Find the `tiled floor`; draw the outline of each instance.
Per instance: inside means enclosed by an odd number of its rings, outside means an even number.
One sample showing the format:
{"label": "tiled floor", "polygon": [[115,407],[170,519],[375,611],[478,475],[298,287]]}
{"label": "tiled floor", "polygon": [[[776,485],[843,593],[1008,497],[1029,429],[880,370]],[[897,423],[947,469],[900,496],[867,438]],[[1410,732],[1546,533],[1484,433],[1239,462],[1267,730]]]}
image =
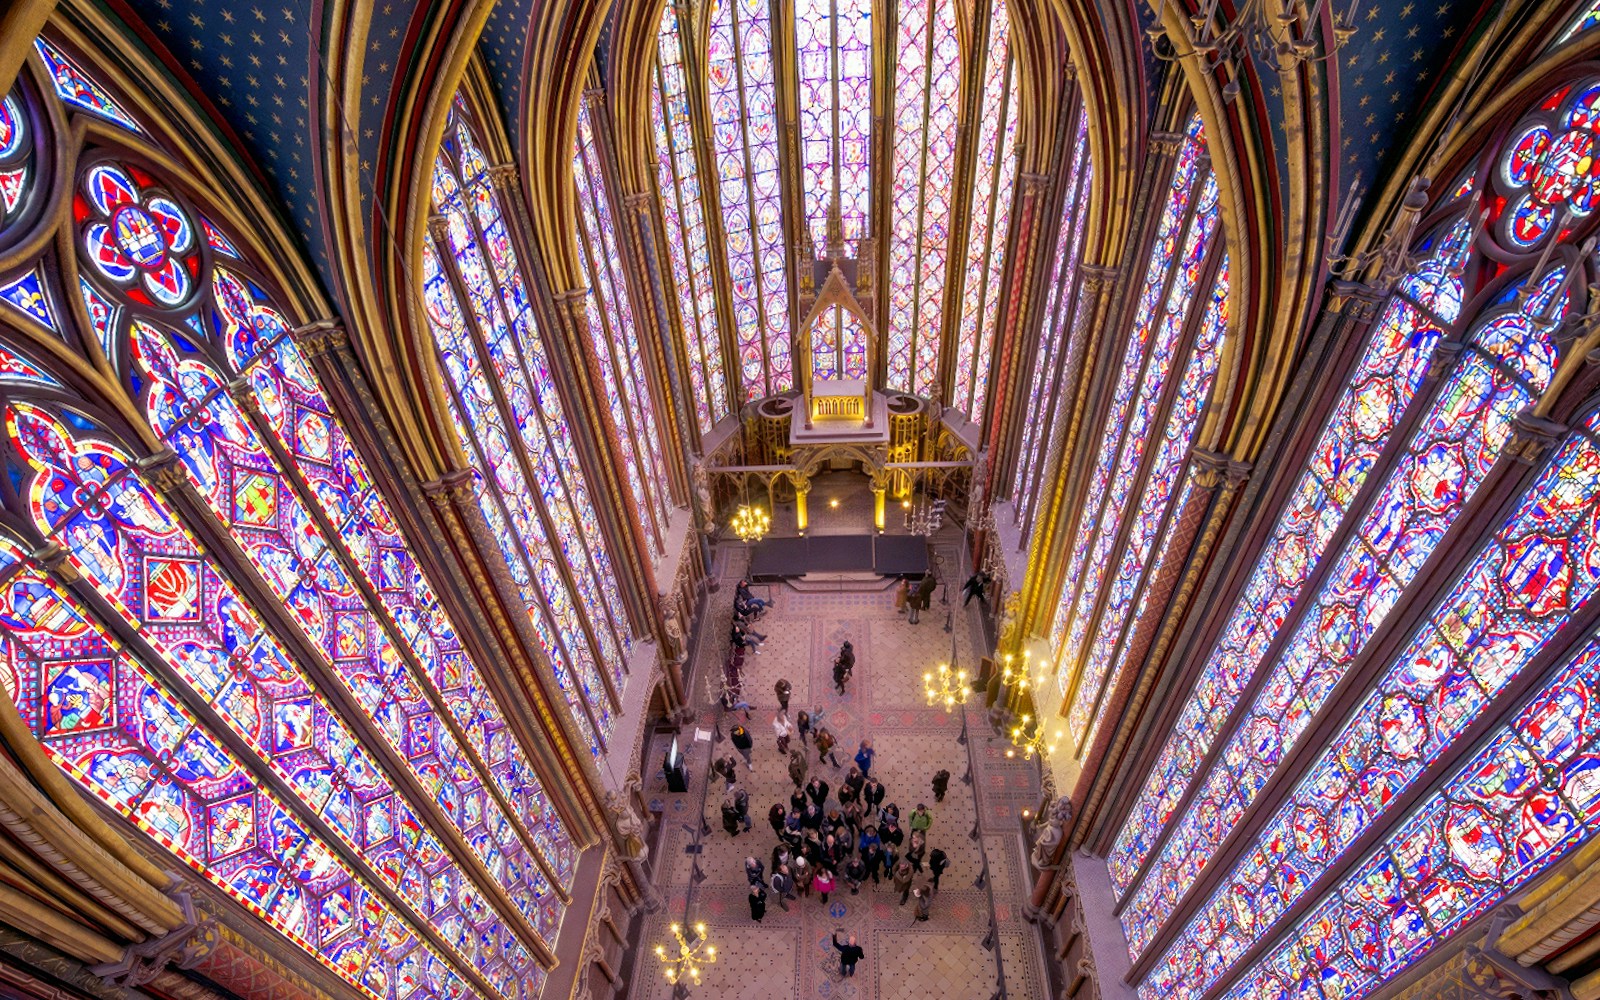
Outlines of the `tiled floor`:
{"label": "tiled floor", "polygon": [[[963,784],[968,748],[958,743],[962,717],[925,706],[922,673],[955,654],[961,667],[973,668],[977,619],[957,608],[951,634],[943,630],[947,608],[937,602],[914,628],[893,609],[892,592],[802,593],[775,586],[776,606],[756,628],[770,636],[762,653],[746,660],[745,691],[755,706],[750,727],[756,737],[755,772],[740,772],[755,821],[754,831],[732,838],[720,828],[721,779],[705,794],[712,743],[693,743],[695,727],[721,734],[733,724],[704,702],[681,736],[692,778],[688,794],[672,795],[659,775],[647,782],[646,796],[664,812],[659,871],[667,906],[644,923],[643,948],[667,941],[667,923],[705,921],[720,960],[706,968],[698,996],[738,998],[954,998],[986,1000],[996,991],[996,952],[983,947],[993,904],[1009,998],[1044,997],[1036,933],[1019,915],[1024,886],[1018,815],[1038,795],[1034,766],[1004,758],[1002,742],[988,740],[980,697],[968,709],[974,770],[972,785]],[[792,682],[791,718],[798,709],[824,708],[825,722],[839,738],[839,759],[847,768],[861,738],[871,736],[879,753],[874,769],[904,818],[922,801],[934,811],[929,847],[942,847],[952,860],[928,922],[917,925],[887,884],[834,894],[826,906],[815,896],[792,901],[786,913],[770,894],[763,924],[750,921],[743,858],[753,854],[768,862],[776,840],[765,820],[767,810],[791,792],[786,759],[777,753],[770,722],[777,705],[772,685],[781,676]],[[724,636],[733,586],[745,562],[743,549],[723,549],[718,560],[725,586],[715,599],[707,638]],[[629,995],[640,1000],[664,1000],[671,995],[656,958],[640,955]],[[868,953],[854,978],[842,978],[830,937],[834,930],[855,934]],[[831,683],[831,659],[845,637],[854,642],[858,661],[848,694],[838,697]],[[979,810],[993,896],[974,885],[982,864],[975,823]],[[929,780],[942,767],[954,775],[946,802],[934,804]],[[952,566],[959,534],[947,528],[938,554]],[[817,764],[813,751],[810,766],[836,789],[844,770]],[[708,662],[698,664],[693,689],[703,703]],[[695,841],[696,821],[701,810],[712,832]],[[713,663],[721,651],[708,642],[700,657]],[[650,759],[660,761],[666,741],[658,737]],[[721,742],[717,754],[732,752],[731,743]]]}

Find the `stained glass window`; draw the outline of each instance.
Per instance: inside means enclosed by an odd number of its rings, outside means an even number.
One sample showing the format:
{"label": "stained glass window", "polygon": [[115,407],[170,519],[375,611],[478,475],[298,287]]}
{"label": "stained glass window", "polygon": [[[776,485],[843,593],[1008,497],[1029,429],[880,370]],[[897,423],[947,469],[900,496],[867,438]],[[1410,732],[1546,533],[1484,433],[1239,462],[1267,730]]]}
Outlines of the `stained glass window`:
{"label": "stained glass window", "polygon": [[[0,681],[48,757],[88,791],[246,909],[366,996],[379,1000],[461,996],[475,991],[401,908],[391,905],[369,877],[358,873],[284,798],[263,784],[165,680],[27,558],[23,546],[0,535]],[[247,691],[256,681],[245,675],[227,682],[228,689]],[[386,839],[404,844],[414,836],[391,828]],[[535,968],[528,995],[537,995],[544,974]],[[307,719],[285,728],[285,736],[303,733]],[[389,823],[380,810],[364,823]],[[53,416],[40,413],[42,421],[61,427]],[[28,419],[14,408],[7,419]],[[137,491],[119,490],[118,495],[132,499]]]}
{"label": "stained glass window", "polygon": [[1101,678],[1088,675],[1080,666],[1123,514],[1130,508],[1129,500],[1164,397],[1188,313],[1199,283],[1218,220],[1216,177],[1200,166],[1204,146],[1198,114],[1191,121],[1175,163],[1149,266],[1139,293],[1138,308],[1126,339],[1104,421],[1104,431],[1074,534],[1064,591],[1052,625],[1051,644],[1058,651],[1057,674],[1061,692],[1073,704],[1071,738],[1081,750],[1088,726],[1088,708],[1098,696]]}
{"label": "stained glass window", "polygon": [[1600,2],[1589,2],[1580,6],[1579,10],[1570,20],[1559,36],[1555,44],[1562,44],[1600,24]]}
{"label": "stained glass window", "polygon": [[658,40],[657,70],[652,91],[657,159],[657,177],[662,199],[665,239],[683,332],[683,342],[699,427],[702,435],[728,413],[728,396],[706,218],[707,209],[696,161],[694,137],[683,52],[675,5],[669,1],[665,5]]}
{"label": "stained glass window", "polygon": [[424,256],[424,297],[451,391],[452,413],[479,476],[479,505],[494,532],[577,725],[597,755],[613,727],[630,639],[611,559],[577,453],[517,256],[487,173],[487,164],[462,112],[457,109],[447,141],[435,163],[433,197],[449,221],[444,244]]}
{"label": "stained glass window", "polygon": [[592,130],[587,102],[579,108],[577,150],[572,164],[579,205],[579,259],[590,293],[586,301],[589,332],[598,363],[607,402],[643,533],[656,554],[663,553],[671,500],[650,380],[626,285],[617,231],[606,191],[601,159],[603,154]]}
{"label": "stained glass window", "polygon": [[871,70],[871,0],[797,0],[795,7],[796,52],[799,84],[799,119],[805,217],[815,249],[820,253],[828,244],[827,222],[832,204],[838,201],[845,256],[855,259],[868,215],[872,85]]}
{"label": "stained glass window", "polygon": [[888,274],[888,310],[884,325],[887,387],[920,394],[936,393],[944,291],[948,261],[950,214],[956,167],[955,161],[961,70],[954,0],[907,0],[899,6],[899,23],[895,38],[895,64],[890,216],[887,238]]}
{"label": "stained glass window", "polygon": [[752,399],[793,388],[785,243],[783,223],[771,25],[767,0],[716,0],[711,11],[707,51],[712,137],[732,291],[732,305],[745,399]]}
{"label": "stained glass window", "polygon": [[[0,348],[0,391],[8,432],[6,505],[35,540],[0,538],[1,680],[47,751],[69,775],[362,993],[378,998],[484,995],[509,1000],[536,999],[546,976],[535,953],[555,944],[578,854],[539,781],[309,364],[229,236],[156,175],[103,154],[83,158],[67,223],[79,256],[77,288],[91,329],[72,340],[122,372],[135,403],[203,505],[191,522],[149,478],[160,465],[134,461],[114,431],[79,411],[24,395],[56,381],[21,349]],[[119,108],[115,98],[44,42],[39,51],[70,103]],[[62,592],[29,556],[45,542],[57,543],[78,579],[98,596],[91,607]],[[0,284],[47,294],[37,266]]]}
{"label": "stained glass window", "polygon": [[36,40],[35,45],[55,85],[57,94],[62,100],[75,108],[92,113],[136,133],[143,131],[137,123],[104,88],[81,70],[76,63],[51,42],[41,36]]}
{"label": "stained glass window", "polygon": [[1023,539],[1031,534],[1042,490],[1048,482],[1059,431],[1065,426],[1063,392],[1081,358],[1085,326],[1078,311],[1078,263],[1088,216],[1088,198],[1093,174],[1088,145],[1088,118],[1082,109],[1077,114],[1076,137],[1064,185],[1062,208],[1033,376],[1027,387],[1027,407],[1013,486],[1015,518]]}
{"label": "stained glass window", "polygon": [[1463,298],[1459,270],[1467,251],[1468,226],[1464,219],[1421,247],[1427,261],[1381,314],[1314,446],[1307,463],[1210,655],[1172,733],[1167,738],[1108,857],[1113,885],[1120,895],[1129,890],[1259,664],[1296,601],[1302,584],[1322,557],[1336,529],[1360,491],[1399,418],[1418,391],[1442,329],[1455,320]]}
{"label": "stained glass window", "polygon": [[[1600,644],[1592,639],[1546,681],[1519,711],[1401,821],[1252,967],[1237,976],[1228,1000],[1261,1000],[1293,993],[1300,982],[1318,981],[1327,995],[1362,997],[1399,974],[1600,831],[1600,787],[1593,778],[1600,734],[1595,713],[1600,675]],[[1592,527],[1600,513],[1600,415],[1593,415],[1564,443],[1510,516],[1433,611],[1296,789],[1294,801],[1317,800],[1299,808],[1293,836],[1274,846],[1285,857],[1265,859],[1272,887],[1256,896],[1268,906],[1245,940],[1261,940],[1284,909],[1314,877],[1342,859],[1362,833],[1383,820],[1396,798],[1483,716],[1600,588],[1600,539]],[[1204,939],[1165,960],[1140,988],[1142,998],[1197,996],[1239,953],[1225,932],[1225,954],[1206,955]],[[1303,858],[1310,876],[1297,884],[1275,884]]]}
{"label": "stained glass window", "polygon": [[1421,567],[1488,472],[1510,435],[1512,418],[1536,399],[1554,372],[1557,354],[1547,326],[1529,318],[1544,309],[1564,274],[1559,268],[1522,307],[1514,304],[1494,313],[1473,337],[1363,519],[1271,667],[1263,686],[1239,723],[1122,914],[1131,953],[1142,953],[1283,758],[1289,753]]}
{"label": "stained glass window", "polygon": [[954,370],[954,405],[974,421],[982,422],[990,379],[990,362],[997,323],[1011,204],[1016,171],[1015,138],[1019,113],[1016,97],[1015,67],[1009,56],[1009,21],[1005,0],[994,0],[989,20],[987,46],[983,68],[982,99],[961,304]]}
{"label": "stained glass window", "polygon": [[0,100],[0,228],[10,225],[21,212],[24,194],[28,191],[34,148],[33,131],[17,91],[13,91]]}

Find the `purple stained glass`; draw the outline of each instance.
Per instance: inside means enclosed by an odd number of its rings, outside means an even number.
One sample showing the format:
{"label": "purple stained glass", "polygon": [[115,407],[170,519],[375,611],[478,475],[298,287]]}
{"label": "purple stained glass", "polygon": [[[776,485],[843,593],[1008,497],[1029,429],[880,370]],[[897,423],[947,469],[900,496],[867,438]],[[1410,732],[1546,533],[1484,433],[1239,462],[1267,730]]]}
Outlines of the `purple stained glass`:
{"label": "purple stained glass", "polygon": [[650,384],[628,293],[613,215],[605,189],[600,148],[594,138],[586,104],[579,107],[578,146],[572,163],[580,211],[580,261],[591,292],[586,301],[590,340],[597,359],[612,421],[645,537],[658,555],[664,551],[671,499]]}
{"label": "purple stained glass", "polygon": [[[1443,324],[1454,321],[1461,297],[1457,266],[1467,253],[1468,224],[1463,220],[1447,228],[1434,247],[1435,255],[1400,285],[1404,294],[1387,305],[1330,415],[1260,557],[1201,672],[1193,690],[1144,783],[1108,857],[1113,886],[1121,896],[1131,887],[1184,794],[1296,600],[1300,589],[1359,492],[1401,414],[1418,391]],[[1425,312],[1417,303],[1426,300],[1436,312]]]}
{"label": "purple stained glass", "polygon": [[[1281,995],[1297,964],[1339,996],[1360,998],[1371,994],[1600,831],[1600,794],[1593,763],[1600,751],[1600,721],[1595,714],[1600,644],[1591,639],[1531,697],[1525,707],[1411,812],[1252,967],[1235,977],[1228,1000],[1260,1000]],[[1344,748],[1356,775],[1380,778],[1327,785],[1326,753],[1301,782],[1292,801],[1315,791],[1316,805],[1297,813],[1299,843],[1284,847],[1294,857],[1309,854],[1311,877],[1339,862],[1361,832],[1382,821],[1394,798],[1445,752],[1560,632],[1600,588],[1600,541],[1592,527],[1600,510],[1600,455],[1593,443],[1598,420],[1591,415],[1582,431],[1569,437],[1503,525],[1415,635],[1329,749]],[[1188,980],[1194,966],[1166,957],[1140,987],[1141,997],[1196,995],[1214,975]],[[1253,938],[1259,940],[1305,886],[1288,885],[1263,895],[1272,902]],[[1349,739],[1374,725],[1382,735],[1353,745]],[[1215,963],[1223,971],[1238,954],[1230,951]],[[1196,940],[1187,955],[1197,956],[1205,944]]]}
{"label": "purple stained glass", "polygon": [[708,433],[713,424],[728,413],[727,388],[720,343],[719,324],[700,177],[696,163],[694,141],[675,6],[665,4],[658,39],[657,78],[652,92],[657,151],[657,177],[662,199],[668,257],[678,301],[691,382],[701,434]]}
{"label": "purple stained glass", "polygon": [[[454,903],[434,901],[424,887],[432,877],[448,877],[455,864],[334,709],[314,688],[234,587],[116,448],[71,427],[50,411],[19,401],[6,411],[13,447],[34,474],[28,498],[30,516],[41,531],[62,543],[72,564],[157,656],[242,739],[303,803],[381,875],[418,921],[448,920]],[[497,936],[488,926],[484,939],[457,941],[459,959],[486,976],[501,980],[506,959],[486,944]],[[162,750],[176,749],[189,720],[159,715],[161,705],[146,698],[141,706],[152,711],[145,738]],[[176,834],[201,817],[178,812],[176,799],[166,815],[169,848],[181,847]],[[214,770],[227,765],[214,754],[200,757]],[[131,810],[148,785],[124,802]],[[260,564],[265,552],[250,553]]]}
{"label": "purple stained glass", "polygon": [[[1452,520],[1485,477],[1510,434],[1513,416],[1536,398],[1553,375],[1558,354],[1544,327],[1528,318],[1546,305],[1564,273],[1558,269],[1529,301],[1527,314],[1510,305],[1483,322],[1353,538],[1304,616],[1253,705],[1123,914],[1131,945],[1149,941],[1283,757],[1290,752],[1367,641],[1399,599]],[[1415,690],[1396,683],[1385,696],[1373,695],[1302,785],[1303,791],[1277,813],[1260,842],[1295,838],[1294,825],[1317,813],[1318,844],[1293,867],[1309,877],[1352,834],[1351,821],[1364,828],[1396,792],[1420,771],[1430,742],[1441,752],[1451,741],[1436,737],[1460,725],[1451,720],[1429,736]],[[1368,754],[1381,742],[1393,756],[1359,788],[1333,798],[1359,807],[1316,813],[1328,803],[1316,799],[1341,784],[1353,755]],[[1453,692],[1449,713],[1470,712],[1485,702],[1468,687]],[[1234,870],[1226,898],[1249,892],[1248,883],[1266,872]],[[1263,906],[1259,918],[1281,911],[1299,894],[1291,885],[1278,894],[1282,905]],[[1185,931],[1191,934],[1217,923],[1204,912]],[[1213,896],[1206,911],[1224,913],[1229,905]],[[1523,637],[1500,636],[1514,648],[1524,647]],[[1203,831],[1190,819],[1207,815]],[[1269,921],[1256,920],[1263,933]],[[1247,945],[1255,936],[1239,935]]]}
{"label": "purple stained glass", "polygon": [[1093,173],[1088,151],[1087,115],[1080,109],[1077,120],[1076,139],[1065,183],[1066,193],[1057,235],[1055,256],[1043,321],[1044,326],[1028,392],[1027,410],[1013,491],[1017,523],[1025,536],[1030,534],[1047,471],[1053,460],[1053,443],[1058,425],[1060,386],[1067,383],[1081,353],[1082,338],[1078,334],[1085,328],[1074,310],[1078,261],[1088,214],[1086,193],[1090,188]]}
{"label": "purple stained glass", "polygon": [[[1103,699],[1115,688],[1126,662],[1116,655],[1125,632],[1142,622],[1138,614],[1130,615],[1153,550],[1167,516],[1178,477],[1187,458],[1218,366],[1229,319],[1229,260],[1225,253],[1217,270],[1186,368],[1175,392],[1143,486],[1143,495],[1133,508],[1118,570],[1107,586],[1107,598],[1088,649],[1084,683],[1080,685],[1069,715],[1075,730],[1088,726],[1082,747],[1092,746],[1104,719]],[[1141,597],[1139,611],[1145,610]]]}
{"label": "purple stained glass", "polygon": [[978,146],[973,183],[957,345],[953,404],[975,422],[983,421],[1003,277],[1006,242],[1016,166],[1015,138],[1018,115],[1014,74],[1009,57],[1009,20],[1004,0],[995,0],[990,20],[987,50],[983,71],[983,88]]}
{"label": "purple stained glass", "polygon": [[[1058,654],[1057,677],[1063,696],[1072,696],[1086,684],[1080,670],[1080,655],[1122,513],[1148,438],[1181,328],[1218,217],[1216,180],[1208,171],[1202,178],[1199,161],[1203,146],[1198,114],[1192,118],[1176,162],[1156,236],[1155,250],[1140,291],[1138,309],[1126,340],[1085,502],[1076,527],[1064,590],[1052,625],[1051,642]],[[1087,726],[1085,715],[1069,734],[1080,746]],[[1191,205],[1198,194],[1199,207],[1190,223]]]}

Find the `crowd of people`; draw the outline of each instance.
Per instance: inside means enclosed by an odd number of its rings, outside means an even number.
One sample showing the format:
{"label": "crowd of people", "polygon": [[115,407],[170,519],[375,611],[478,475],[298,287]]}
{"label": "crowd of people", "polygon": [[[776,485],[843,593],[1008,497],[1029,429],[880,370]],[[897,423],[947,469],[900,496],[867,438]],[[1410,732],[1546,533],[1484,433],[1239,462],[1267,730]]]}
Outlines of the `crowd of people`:
{"label": "crowd of people", "polygon": [[[762,922],[770,900],[785,911],[807,899],[825,906],[835,894],[859,895],[869,882],[878,891],[887,891],[910,909],[912,922],[926,921],[951,859],[943,849],[929,845],[935,817],[923,801],[905,817],[874,772],[878,754],[870,738],[860,740],[853,757],[841,762],[837,738],[824,722],[825,708],[790,712],[792,682],[780,678],[773,687],[778,707],[772,718],[776,752],[786,758],[793,789],[787,801],[774,802],[766,814],[775,842],[768,854],[753,853],[745,859],[751,920]],[[742,692],[723,697],[723,708],[744,713],[728,732],[732,751],[713,758],[712,771],[724,781],[721,815],[723,829],[731,838],[754,832],[749,793],[741,785],[739,772],[754,773],[755,738],[748,726],[752,707]],[[757,651],[766,637],[750,627],[770,608],[770,601],[755,596],[746,580],[740,580],[735,592],[730,654],[741,659],[745,650]],[[836,693],[845,696],[857,662],[853,644],[846,639],[833,660],[832,677]],[[841,927],[833,936],[843,975],[851,975],[865,951]],[[934,802],[944,801],[951,773],[941,768],[931,779]],[[911,591],[912,602],[925,602],[928,594]]]}

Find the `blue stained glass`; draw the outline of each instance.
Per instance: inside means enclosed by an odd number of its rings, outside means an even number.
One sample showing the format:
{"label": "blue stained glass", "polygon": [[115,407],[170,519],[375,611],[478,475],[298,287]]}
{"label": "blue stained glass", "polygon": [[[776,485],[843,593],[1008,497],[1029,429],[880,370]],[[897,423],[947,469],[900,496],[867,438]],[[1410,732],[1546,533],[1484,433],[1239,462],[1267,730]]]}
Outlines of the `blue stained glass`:
{"label": "blue stained glass", "polygon": [[102,87],[81,70],[75,63],[42,36],[34,42],[54,83],[58,96],[69,104],[102,117],[136,133],[143,134],[143,130]]}
{"label": "blue stained glass", "polygon": [[8,282],[0,283],[0,297],[23,312],[28,317],[51,331],[58,331],[58,325],[39,272],[35,269],[25,272]]}

